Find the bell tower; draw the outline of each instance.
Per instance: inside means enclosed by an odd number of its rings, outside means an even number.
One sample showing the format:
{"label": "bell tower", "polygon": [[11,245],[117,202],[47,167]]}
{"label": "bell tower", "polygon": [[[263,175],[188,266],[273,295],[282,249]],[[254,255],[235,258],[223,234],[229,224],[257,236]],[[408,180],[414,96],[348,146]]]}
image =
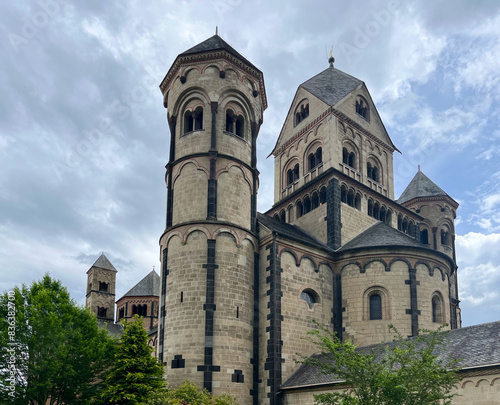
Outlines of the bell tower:
{"label": "bell tower", "polygon": [[258,173],[256,165],[256,140],[267,103],[262,72],[216,34],[178,56],[160,85],[171,133],[169,159],[166,169],[167,201],[166,228],[160,239],[161,258],[162,262],[158,354],[166,369],[167,381],[174,386],[188,379],[216,394],[231,391],[242,405],[257,402],[258,348],[258,246],[256,202],[258,185]]}
{"label": "bell tower", "polygon": [[98,319],[108,322],[114,323],[115,306],[116,270],[103,252],[100,256],[87,272],[87,284],[86,307],[96,314]]}

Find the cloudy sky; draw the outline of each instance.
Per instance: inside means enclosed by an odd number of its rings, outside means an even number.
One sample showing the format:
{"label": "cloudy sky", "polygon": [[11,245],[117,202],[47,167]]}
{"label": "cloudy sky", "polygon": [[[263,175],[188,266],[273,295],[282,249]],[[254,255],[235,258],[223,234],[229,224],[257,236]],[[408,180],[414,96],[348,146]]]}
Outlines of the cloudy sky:
{"label": "cloudy sky", "polygon": [[496,1],[377,1],[347,2],[339,0],[317,1],[170,0],[158,1],[92,1],[42,0],[2,3],[0,15],[0,236],[0,291],[38,279],[46,272],[63,281],[77,302],[84,304],[86,272],[103,250],[118,270],[117,294],[118,298],[159,263],[158,239],[164,229],[166,196],[164,174],[168,156],[169,132],[158,86],[177,55],[213,35],[217,26],[222,37],[264,72],[269,106],[257,141],[260,177],[259,211],[266,211],[273,203],[273,161],[265,157],[271,152],[297,86],[327,67],[327,54],[333,44],[336,67],[366,82],[395,145],[403,152],[395,155],[396,198],[400,195],[421,164],[422,171],[460,203],[456,227],[461,305],[464,325],[500,320],[500,4]]}

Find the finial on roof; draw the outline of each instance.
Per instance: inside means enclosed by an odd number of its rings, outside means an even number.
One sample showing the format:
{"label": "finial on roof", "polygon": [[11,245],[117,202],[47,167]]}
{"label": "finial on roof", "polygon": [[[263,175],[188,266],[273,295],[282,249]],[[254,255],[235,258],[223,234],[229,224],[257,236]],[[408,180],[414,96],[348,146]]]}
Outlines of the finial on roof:
{"label": "finial on roof", "polygon": [[420,172],[420,163],[418,166],[418,172]]}
{"label": "finial on roof", "polygon": [[332,68],[334,67],[333,63],[334,65],[335,58],[333,56],[333,46],[332,44],[331,48],[328,61],[330,65],[331,69]]}
{"label": "finial on roof", "polygon": [[215,34],[218,35],[218,26],[216,26],[216,30]]}

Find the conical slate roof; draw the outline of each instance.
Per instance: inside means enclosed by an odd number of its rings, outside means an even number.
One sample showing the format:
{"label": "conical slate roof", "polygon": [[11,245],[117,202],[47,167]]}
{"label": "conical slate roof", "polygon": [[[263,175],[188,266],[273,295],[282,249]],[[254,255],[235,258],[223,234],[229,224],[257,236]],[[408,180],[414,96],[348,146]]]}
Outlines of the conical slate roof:
{"label": "conical slate roof", "polygon": [[219,50],[226,50],[234,56],[240,59],[247,64],[254,68],[258,70],[254,65],[245,58],[225,41],[221,37],[216,34],[208,39],[193,47],[180,54],[180,56],[199,53],[208,52]]}
{"label": "conical slate roof", "polygon": [[159,296],[160,290],[160,276],[153,270],[125,294],[122,298],[126,297],[137,296]]}
{"label": "conical slate roof", "polygon": [[116,268],[112,265],[108,258],[102,253],[93,265],[92,267],[98,267],[103,269],[110,270],[117,272]]}
{"label": "conical slate roof", "polygon": [[419,170],[406,188],[401,195],[397,201],[400,205],[415,198],[422,197],[427,197],[444,196],[452,198],[431,180],[422,172]]}
{"label": "conical slate roof", "polygon": [[302,87],[329,105],[333,106],[342,100],[359,86],[362,82],[362,81],[352,76],[333,67],[329,67],[300,85]]}
{"label": "conical slate roof", "polygon": [[407,235],[389,226],[382,222],[378,222],[348,242],[337,251],[341,252],[352,249],[375,247],[391,247],[395,246],[404,247],[414,247],[425,248],[425,246]]}

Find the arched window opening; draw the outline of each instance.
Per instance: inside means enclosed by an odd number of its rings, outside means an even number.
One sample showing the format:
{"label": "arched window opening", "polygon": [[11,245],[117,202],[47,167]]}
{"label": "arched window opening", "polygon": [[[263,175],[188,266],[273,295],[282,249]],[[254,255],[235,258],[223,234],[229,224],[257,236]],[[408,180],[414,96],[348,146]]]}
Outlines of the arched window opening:
{"label": "arched window opening", "polygon": [[449,243],[449,232],[447,230],[443,229],[441,231],[441,244],[444,245],[448,245]]}
{"label": "arched window opening", "polygon": [[285,223],[286,221],[286,215],[285,210],[281,210],[280,213],[280,218],[279,216],[280,221]]}
{"label": "arched window opening", "polygon": [[407,218],[404,218],[402,224],[402,231],[407,234],[408,234],[408,222]]}
{"label": "arched window opening", "polygon": [[311,210],[311,201],[309,197],[308,196],[304,198],[304,214],[306,214],[310,212]]}
{"label": "arched window opening", "polygon": [[386,209],[383,205],[380,210],[380,218],[379,216],[380,221],[384,222],[385,224],[386,220]]}
{"label": "arched window opening", "polygon": [[373,200],[369,199],[368,202],[368,215],[372,217],[373,217]]}
{"label": "arched window opening", "polygon": [[243,138],[244,136],[244,120],[243,116],[239,115],[235,123],[235,134]]}
{"label": "arched window opening", "polygon": [[398,220],[397,229],[401,231],[403,230],[402,225],[402,214],[399,214],[398,216]]}
{"label": "arched window opening", "polygon": [[347,198],[347,204],[352,207],[354,207],[354,192],[352,189],[348,191]]}
{"label": "arched window opening", "polygon": [[423,229],[420,234],[421,239],[421,243],[428,245],[429,243],[429,236],[428,231],[427,229]]}
{"label": "arched window opening", "polygon": [[367,177],[372,180],[376,182],[380,182],[379,175],[379,169],[376,167],[378,166],[372,165],[369,161],[367,164]]}
{"label": "arched window opening", "polygon": [[341,188],[341,202],[347,203],[347,190],[346,186],[342,185]]}
{"label": "arched window opening", "polygon": [[320,204],[322,204],[326,203],[326,187],[322,187],[320,190]]}
{"label": "arched window opening", "polygon": [[109,283],[103,282],[99,282],[99,291],[103,292],[107,292],[108,291]]}
{"label": "arched window opening", "polygon": [[197,107],[193,113],[192,114],[194,122],[194,130],[201,130],[203,127],[203,110],[201,107]]}
{"label": "arched window opening", "polygon": [[314,304],[319,303],[319,297],[318,295],[314,290],[310,289],[306,289],[301,292],[300,298],[305,301],[308,305],[310,309],[312,309],[314,305]]}
{"label": "arched window opening", "polygon": [[107,314],[107,308],[103,307],[97,307],[97,316],[99,317],[106,318]]}
{"label": "arched window opening", "polygon": [[309,104],[307,103],[305,104],[301,104],[297,109],[297,111],[295,115],[295,125],[297,125],[309,116]]}
{"label": "arched window opening", "polygon": [[355,104],[355,109],[357,114],[358,114],[367,120],[371,119],[370,118],[369,112],[369,108],[366,101],[361,97],[358,97]]}
{"label": "arched window opening", "polygon": [[441,298],[439,295],[435,294],[432,298],[432,320],[433,322],[442,324],[443,322],[443,303]]}
{"label": "arched window opening", "polygon": [[373,217],[378,220],[380,219],[380,207],[378,203],[375,203],[373,207]]}
{"label": "arched window opening", "polygon": [[412,219],[409,223],[408,228],[408,234],[413,237],[415,237],[416,229],[415,223]]}
{"label": "arched window opening", "polygon": [[349,155],[348,161],[348,165],[353,168],[355,168],[355,156],[354,152],[351,152]]}
{"label": "arched window opening", "polygon": [[304,213],[302,201],[298,201],[296,205],[296,218],[300,218],[303,214]]}
{"label": "arched window opening", "polygon": [[378,320],[382,319],[382,299],[380,295],[381,294],[376,293],[371,295],[370,294],[369,300],[370,316],[370,320]]}
{"label": "arched window opening", "polygon": [[119,320],[125,316],[124,313],[124,308],[120,308],[118,314],[118,320]]}
{"label": "arched window opening", "polygon": [[191,111],[186,111],[184,115],[184,133],[192,132],[194,128],[194,122]]}
{"label": "arched window opening", "polygon": [[287,174],[287,186],[291,185],[292,184],[299,179],[299,164],[297,163],[294,167],[293,169],[288,169]]}
{"label": "arched window opening", "polygon": [[348,165],[349,159],[349,153],[345,147],[343,149],[343,163],[347,165]]}
{"label": "arched window opening", "polygon": [[357,193],[355,197],[355,208],[360,211],[361,209],[361,194],[359,193]]}
{"label": "arched window opening", "polygon": [[312,210],[318,208],[319,204],[319,197],[317,192],[313,192],[311,199],[311,205]]}
{"label": "arched window opening", "polygon": [[280,220],[279,214],[277,213],[275,213],[273,217],[274,219],[279,220]]}
{"label": "arched window opening", "polygon": [[133,305],[132,308],[132,315],[134,315],[138,313],[138,309],[136,305]]}
{"label": "arched window opening", "polygon": [[386,214],[386,219],[385,223],[390,226],[391,226],[392,220],[392,211],[390,210],[388,210]]}

